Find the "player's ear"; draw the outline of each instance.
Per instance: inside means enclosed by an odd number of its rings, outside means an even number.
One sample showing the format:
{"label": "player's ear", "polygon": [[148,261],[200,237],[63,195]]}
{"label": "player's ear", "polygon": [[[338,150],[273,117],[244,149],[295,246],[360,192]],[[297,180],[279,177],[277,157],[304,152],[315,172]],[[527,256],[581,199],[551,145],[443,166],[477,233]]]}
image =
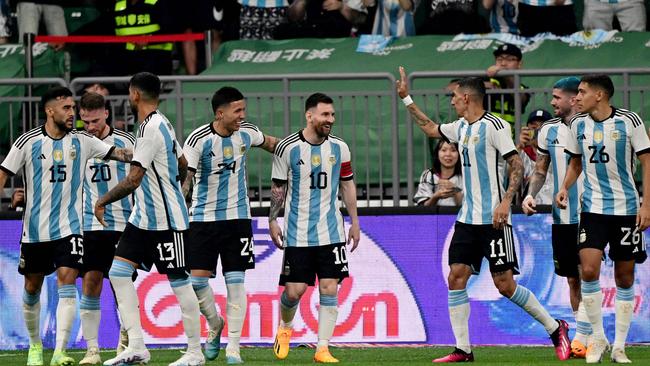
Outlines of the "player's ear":
{"label": "player's ear", "polygon": [[311,121],[312,117],[312,113],[311,109],[310,109],[305,112],[305,116],[307,121]]}

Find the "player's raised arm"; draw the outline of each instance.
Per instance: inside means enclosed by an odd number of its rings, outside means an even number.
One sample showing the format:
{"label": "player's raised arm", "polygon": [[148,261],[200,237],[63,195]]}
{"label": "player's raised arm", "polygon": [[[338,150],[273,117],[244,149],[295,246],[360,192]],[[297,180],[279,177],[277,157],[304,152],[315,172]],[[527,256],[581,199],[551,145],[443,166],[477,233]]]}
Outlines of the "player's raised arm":
{"label": "player's raised arm", "polygon": [[400,79],[396,83],[397,93],[402,100],[410,114],[420,128],[428,137],[435,138],[439,138],[441,137],[438,124],[437,124],[427,117],[413,101],[409,93],[406,77],[405,69],[401,66],[399,67]]}

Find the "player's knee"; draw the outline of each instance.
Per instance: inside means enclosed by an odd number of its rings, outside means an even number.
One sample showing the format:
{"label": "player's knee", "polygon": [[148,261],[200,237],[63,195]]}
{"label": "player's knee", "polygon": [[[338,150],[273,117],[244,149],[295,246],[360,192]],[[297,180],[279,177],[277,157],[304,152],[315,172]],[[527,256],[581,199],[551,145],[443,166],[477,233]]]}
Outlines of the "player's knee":
{"label": "player's knee", "polygon": [[587,281],[594,281],[599,279],[599,266],[590,265],[586,264],[582,264],[582,280]]}
{"label": "player's knee", "polygon": [[629,288],[633,286],[634,282],[634,273],[618,274],[618,272],[615,276],[615,278],[616,286],[620,288]]}
{"label": "player's knee", "polygon": [[514,295],[517,285],[513,278],[510,276],[494,276],[493,279],[495,286],[501,295],[510,298]]}
{"label": "player's knee", "polygon": [[450,290],[460,290],[465,288],[470,274],[466,274],[462,271],[455,271],[452,269],[448,276],[448,285]]}

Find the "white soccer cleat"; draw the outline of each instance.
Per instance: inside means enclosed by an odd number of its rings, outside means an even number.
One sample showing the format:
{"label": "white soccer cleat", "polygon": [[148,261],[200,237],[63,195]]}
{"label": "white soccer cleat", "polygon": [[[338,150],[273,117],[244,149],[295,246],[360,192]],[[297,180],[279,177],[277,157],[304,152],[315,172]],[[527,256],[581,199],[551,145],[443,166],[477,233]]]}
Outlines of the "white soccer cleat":
{"label": "white soccer cleat", "polygon": [[609,349],[610,345],[606,339],[593,339],[592,343],[587,350],[586,359],[586,363],[601,363],[603,356]]}
{"label": "white soccer cleat", "polygon": [[205,358],[203,354],[199,350],[199,352],[185,352],[181,358],[174,362],[169,364],[169,366],[201,366],[205,365]]}
{"label": "white soccer cleat", "polygon": [[118,355],[124,351],[128,345],[129,342],[128,337],[128,332],[125,330],[120,329],[120,336],[117,347],[116,348],[116,355]]}
{"label": "white soccer cleat", "polygon": [[133,350],[127,346],[126,349],[114,358],[109,360],[105,361],[103,365],[106,366],[130,365],[139,364],[145,364],[149,362],[151,357],[149,352],[147,349],[139,350]]}
{"label": "white soccer cleat", "polygon": [[632,362],[627,356],[625,352],[624,348],[615,348],[612,350],[611,357],[611,361],[614,363],[632,363]]}
{"label": "white soccer cleat", "polygon": [[243,364],[244,362],[241,357],[239,350],[232,350],[226,349],[226,362],[228,365],[237,364]]}
{"label": "white soccer cleat", "polygon": [[79,363],[79,365],[99,365],[102,363],[99,349],[96,347],[90,347],[87,351],[84,357]]}

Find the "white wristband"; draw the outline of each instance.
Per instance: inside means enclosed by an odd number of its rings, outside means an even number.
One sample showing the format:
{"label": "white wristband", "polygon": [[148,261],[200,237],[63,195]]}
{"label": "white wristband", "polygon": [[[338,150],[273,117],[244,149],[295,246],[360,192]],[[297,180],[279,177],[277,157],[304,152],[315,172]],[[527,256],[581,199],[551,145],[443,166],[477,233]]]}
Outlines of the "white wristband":
{"label": "white wristband", "polygon": [[402,98],[402,101],[406,107],[414,103],[410,95],[405,96],[407,97]]}

